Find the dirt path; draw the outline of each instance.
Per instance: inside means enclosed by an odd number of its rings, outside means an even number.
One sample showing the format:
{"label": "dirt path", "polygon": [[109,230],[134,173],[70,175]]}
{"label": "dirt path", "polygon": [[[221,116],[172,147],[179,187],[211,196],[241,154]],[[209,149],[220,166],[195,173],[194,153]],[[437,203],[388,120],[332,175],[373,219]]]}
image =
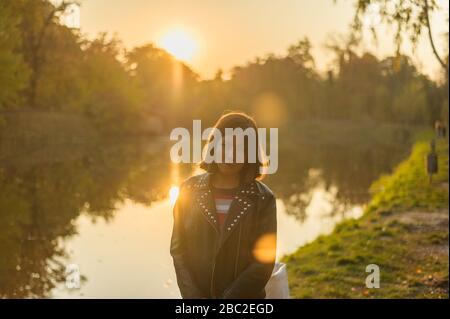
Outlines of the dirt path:
{"label": "dirt path", "polygon": [[[411,211],[395,213],[385,218],[386,225],[395,221],[406,228],[410,234],[414,235],[414,238],[420,239],[420,244],[410,257],[420,265],[434,263],[439,260],[448,260],[449,256],[449,243],[448,239],[449,229],[449,208],[436,211]],[[449,290],[449,282],[448,277],[435,276],[430,273],[423,278],[423,282],[430,288],[433,294],[448,294]],[[420,267],[416,270],[420,273]]]}

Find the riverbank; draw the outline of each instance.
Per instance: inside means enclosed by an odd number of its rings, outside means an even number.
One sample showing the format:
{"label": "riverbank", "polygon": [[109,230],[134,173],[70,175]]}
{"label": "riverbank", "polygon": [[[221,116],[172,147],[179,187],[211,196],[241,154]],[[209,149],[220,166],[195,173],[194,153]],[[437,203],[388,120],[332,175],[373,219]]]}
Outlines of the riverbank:
{"label": "riverbank", "polygon": [[[332,234],[320,237],[311,243],[300,248],[294,253],[283,258],[287,265],[292,298],[448,298],[449,253],[448,236],[449,217],[448,204],[448,142],[441,140],[437,143],[440,170],[430,185],[425,171],[424,158],[429,150],[429,136],[422,136],[415,144],[409,157],[397,166],[391,175],[383,176],[371,186],[372,198],[365,210],[364,216],[357,220],[350,220],[338,225]],[[377,264],[380,269],[380,288],[367,289],[365,285],[366,267],[370,264]]]}

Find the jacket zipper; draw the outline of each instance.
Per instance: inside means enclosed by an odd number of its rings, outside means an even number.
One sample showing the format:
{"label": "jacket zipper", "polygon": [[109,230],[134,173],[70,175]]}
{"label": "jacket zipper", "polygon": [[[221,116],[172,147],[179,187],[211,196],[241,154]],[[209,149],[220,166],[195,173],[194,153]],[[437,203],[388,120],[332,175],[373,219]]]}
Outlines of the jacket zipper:
{"label": "jacket zipper", "polygon": [[[238,243],[236,260],[235,265],[234,277],[236,280],[237,274],[237,270],[239,258],[240,249],[241,235],[242,225],[240,222],[239,226],[239,230]],[[214,290],[214,279],[216,263],[216,254],[215,254],[212,272],[210,286],[210,293],[212,298],[216,298],[216,296]],[[224,233],[220,233],[219,236],[219,243],[221,243],[221,239]],[[216,252],[217,254],[217,250],[219,247],[216,248]],[[217,229],[214,227],[216,231],[217,233]]]}
{"label": "jacket zipper", "polygon": [[239,227],[239,232],[238,241],[237,252],[235,264],[234,279],[238,278],[237,277],[237,273],[239,257],[240,252],[241,236],[242,225],[240,222]]}
{"label": "jacket zipper", "polygon": [[[214,290],[214,277],[215,275],[216,259],[218,247],[216,247],[216,252],[214,255],[214,259],[212,272],[210,286],[210,293],[212,298],[216,298],[216,296]],[[218,237],[219,242],[220,244],[221,235],[220,233]],[[216,244],[217,246],[217,243]]]}

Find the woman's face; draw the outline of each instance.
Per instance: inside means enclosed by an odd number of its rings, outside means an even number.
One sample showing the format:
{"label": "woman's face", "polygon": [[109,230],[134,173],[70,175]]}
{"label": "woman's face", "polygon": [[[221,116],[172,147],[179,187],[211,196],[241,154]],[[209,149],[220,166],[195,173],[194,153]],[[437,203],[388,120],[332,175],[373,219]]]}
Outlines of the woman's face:
{"label": "woman's face", "polygon": [[244,163],[218,163],[218,169],[220,174],[227,175],[238,175],[242,169],[244,165]]}
{"label": "woman's face", "polygon": [[[245,164],[243,163],[237,163],[237,151],[243,152],[245,149],[245,147],[237,147],[236,143],[238,143],[237,139],[234,137],[233,141],[233,145],[231,146],[225,144],[225,140],[222,141],[222,163],[217,163],[218,169],[220,174],[227,175],[236,175],[240,173]],[[243,154],[244,162],[245,162],[247,157],[246,154]]]}

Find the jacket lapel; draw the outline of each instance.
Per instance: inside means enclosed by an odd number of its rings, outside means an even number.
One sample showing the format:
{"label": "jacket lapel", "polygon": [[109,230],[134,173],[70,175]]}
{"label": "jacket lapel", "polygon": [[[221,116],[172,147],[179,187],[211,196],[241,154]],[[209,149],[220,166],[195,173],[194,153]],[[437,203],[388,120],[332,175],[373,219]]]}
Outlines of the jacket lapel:
{"label": "jacket lapel", "polygon": [[217,215],[215,203],[211,189],[210,180],[211,173],[205,173],[193,186],[197,191],[196,202],[202,215],[220,236],[220,242],[219,246],[222,246],[243,219],[249,212],[254,210],[256,205],[259,192],[255,181],[241,185],[234,197],[231,203],[225,223],[221,230],[217,219]]}
{"label": "jacket lapel", "polygon": [[194,184],[194,188],[198,191],[198,195],[196,199],[200,211],[203,216],[208,222],[215,230],[219,235],[220,230],[217,218],[215,203],[211,189],[209,185],[210,179],[210,174],[206,173]]}
{"label": "jacket lapel", "polygon": [[253,182],[242,185],[236,194],[230,206],[227,217],[223,226],[221,236],[221,245],[223,245],[233,232],[239,225],[247,214],[255,209],[257,194],[257,189],[254,181]]}

